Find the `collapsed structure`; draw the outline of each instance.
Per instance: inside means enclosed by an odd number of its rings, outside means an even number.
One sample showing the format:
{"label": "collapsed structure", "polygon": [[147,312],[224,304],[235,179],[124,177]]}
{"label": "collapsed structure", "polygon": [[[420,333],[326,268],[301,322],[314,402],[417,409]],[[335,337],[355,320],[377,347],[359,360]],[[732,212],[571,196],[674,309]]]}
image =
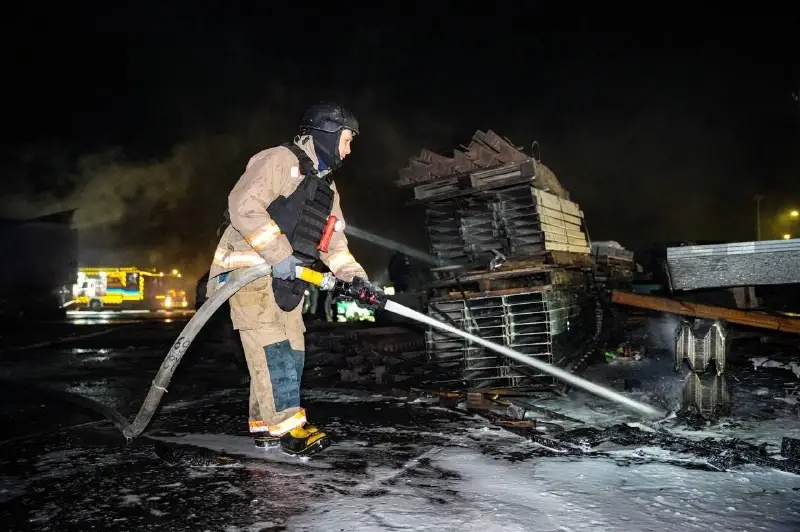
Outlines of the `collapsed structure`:
{"label": "collapsed structure", "polygon": [[[438,259],[426,312],[431,316],[476,335],[562,367],[574,367],[585,355],[600,326],[594,279],[595,263],[582,212],[553,172],[534,154],[527,154],[492,131],[476,131],[469,144],[448,157],[424,150],[400,171],[399,187],[414,187],[414,203],[425,205],[431,253]],[[468,341],[431,330],[426,332],[427,382],[453,388],[534,390],[554,386],[553,378],[531,370]],[[632,256],[612,253],[608,246],[596,249],[597,254],[603,253],[604,279],[632,270]],[[622,268],[614,268],[615,261],[624,264]]]}

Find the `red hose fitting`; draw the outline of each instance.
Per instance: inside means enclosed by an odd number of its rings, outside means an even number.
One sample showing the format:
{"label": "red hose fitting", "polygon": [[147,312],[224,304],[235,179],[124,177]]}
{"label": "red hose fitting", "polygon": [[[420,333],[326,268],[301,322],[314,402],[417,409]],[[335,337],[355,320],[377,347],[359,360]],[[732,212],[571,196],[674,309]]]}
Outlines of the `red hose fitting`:
{"label": "red hose fitting", "polygon": [[318,251],[325,253],[328,251],[328,247],[330,243],[331,239],[336,228],[337,217],[333,215],[329,216],[321,238],[316,248]]}

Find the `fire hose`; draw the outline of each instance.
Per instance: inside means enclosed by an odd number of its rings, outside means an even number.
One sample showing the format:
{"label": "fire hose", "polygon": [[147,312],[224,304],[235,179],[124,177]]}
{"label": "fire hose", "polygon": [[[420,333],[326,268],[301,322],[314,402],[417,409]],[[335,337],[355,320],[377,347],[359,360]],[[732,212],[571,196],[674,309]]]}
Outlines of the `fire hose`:
{"label": "fire hose", "polygon": [[[610,389],[593,383],[557,367],[527,355],[468,333],[390,300],[380,291],[367,282],[357,278],[350,283],[339,280],[329,273],[324,274],[298,265],[296,269],[296,277],[318,287],[322,290],[335,290],[364,306],[377,310],[385,310],[466,339],[470,342],[481,345],[502,355],[523,363],[596,395],[610,400],[650,418],[663,418],[666,413]],[[216,290],[192,317],[168,352],[135,419],[130,423],[119,417],[112,420],[127,439],[135,438],[143,432],[157,409],[175,370],[197,334],[220,306],[244,286],[271,273],[271,265],[262,264],[238,271]]]}

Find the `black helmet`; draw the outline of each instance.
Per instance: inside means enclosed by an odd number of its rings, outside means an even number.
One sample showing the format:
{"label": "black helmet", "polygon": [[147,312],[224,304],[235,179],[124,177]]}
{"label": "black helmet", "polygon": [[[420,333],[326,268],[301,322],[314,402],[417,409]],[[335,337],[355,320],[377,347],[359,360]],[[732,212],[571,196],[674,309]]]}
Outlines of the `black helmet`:
{"label": "black helmet", "polygon": [[321,103],[310,107],[304,114],[301,124],[301,131],[306,132],[313,130],[322,131],[328,133],[336,133],[343,129],[349,129],[355,134],[359,134],[359,128],[358,121],[350,110],[340,105],[327,103]]}

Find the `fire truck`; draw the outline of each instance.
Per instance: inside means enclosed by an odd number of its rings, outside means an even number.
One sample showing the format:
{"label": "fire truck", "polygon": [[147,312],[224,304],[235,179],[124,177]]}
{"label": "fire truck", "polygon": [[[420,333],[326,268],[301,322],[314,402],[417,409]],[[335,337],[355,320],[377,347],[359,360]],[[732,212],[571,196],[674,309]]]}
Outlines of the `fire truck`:
{"label": "fire truck", "polygon": [[135,267],[81,267],[78,271],[77,283],[73,287],[73,308],[96,310],[106,309],[143,310],[161,310],[184,309],[189,307],[181,273],[174,269],[168,273],[143,270]]}

